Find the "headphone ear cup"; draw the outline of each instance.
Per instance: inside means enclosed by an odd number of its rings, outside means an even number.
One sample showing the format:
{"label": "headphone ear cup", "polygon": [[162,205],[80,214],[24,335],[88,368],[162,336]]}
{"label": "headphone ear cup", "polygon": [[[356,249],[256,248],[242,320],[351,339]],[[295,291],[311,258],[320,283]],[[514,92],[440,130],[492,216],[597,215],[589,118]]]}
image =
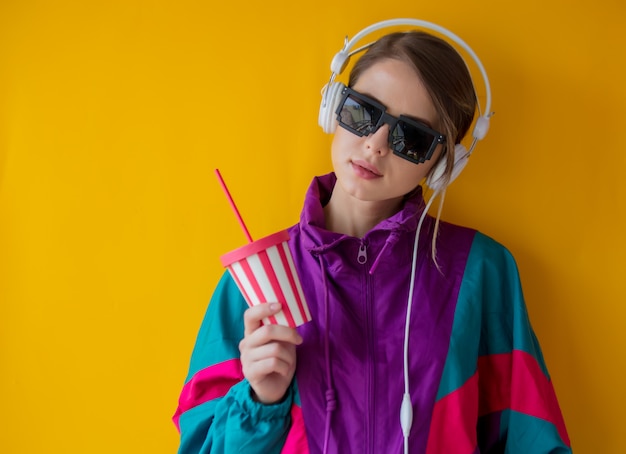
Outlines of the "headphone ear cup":
{"label": "headphone ear cup", "polygon": [[457,178],[467,164],[468,160],[468,153],[466,148],[461,144],[456,144],[454,150],[454,162],[451,174],[449,180],[445,182],[446,159],[442,159],[432,168],[430,173],[425,183],[432,189],[439,192],[443,190]]}
{"label": "headphone ear cup", "polygon": [[334,82],[330,86],[326,85],[323,91],[318,120],[319,125],[320,125],[325,133],[334,133],[336,126],[336,110],[341,99],[342,92],[345,87],[344,83]]}

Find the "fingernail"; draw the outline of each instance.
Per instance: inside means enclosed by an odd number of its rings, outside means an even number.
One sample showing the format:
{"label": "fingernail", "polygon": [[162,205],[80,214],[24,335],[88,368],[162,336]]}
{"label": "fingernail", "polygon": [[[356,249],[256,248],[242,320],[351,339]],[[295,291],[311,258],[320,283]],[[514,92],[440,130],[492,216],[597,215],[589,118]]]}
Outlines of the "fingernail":
{"label": "fingernail", "polygon": [[280,303],[271,303],[270,306],[270,310],[274,312],[280,310],[281,306]]}

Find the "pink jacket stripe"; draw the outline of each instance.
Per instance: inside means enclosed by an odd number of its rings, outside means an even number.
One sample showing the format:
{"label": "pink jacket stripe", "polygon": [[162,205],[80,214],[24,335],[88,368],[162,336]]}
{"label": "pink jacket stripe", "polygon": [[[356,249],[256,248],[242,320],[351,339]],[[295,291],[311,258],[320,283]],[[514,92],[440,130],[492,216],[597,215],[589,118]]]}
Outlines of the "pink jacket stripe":
{"label": "pink jacket stripe", "polygon": [[185,384],[180,395],[179,400],[178,407],[173,417],[176,427],[180,430],[179,423],[180,415],[190,409],[216,398],[223,397],[229,390],[234,385],[243,379],[243,375],[240,361],[237,359],[232,359],[206,368],[199,371]]}
{"label": "pink jacket stripe", "polygon": [[457,453],[463,453],[470,454],[476,451],[477,441],[476,425],[467,423],[472,421],[467,415],[478,415],[478,375],[476,372],[465,384],[454,392],[439,400],[434,406],[426,454]]}
{"label": "pink jacket stripe", "polygon": [[[230,388],[244,378],[240,361],[235,358],[200,370],[185,384],[179,398],[179,403],[173,419],[175,425],[180,431],[179,420],[181,415],[188,410],[209,401],[226,395]],[[281,452],[285,454],[308,454],[309,452],[302,411],[298,405],[293,404],[290,411],[292,420],[291,428],[287,436],[285,444]]]}
{"label": "pink jacket stripe", "polygon": [[476,423],[466,416],[473,413],[477,417],[508,409],[542,419],[554,425],[564,443],[570,447],[570,443],[552,383],[542,370],[534,357],[527,352],[516,350],[511,353],[507,353],[483,356],[478,359],[478,371],[463,386],[439,400],[434,406],[428,444],[427,454],[435,454],[443,452],[473,453],[477,447],[476,430]]}
{"label": "pink jacket stripe", "polygon": [[291,412],[292,424],[283,448],[280,454],[309,454],[309,451],[304,422],[301,408],[294,403],[291,408]]}
{"label": "pink jacket stripe", "polygon": [[529,353],[519,350],[515,350],[509,354],[499,354],[480,357],[478,363],[480,379],[479,386],[481,396],[479,414],[483,415],[508,408],[512,410],[542,419],[551,423],[556,427],[560,437],[566,445],[570,446],[570,442],[552,383],[542,370],[536,359]]}

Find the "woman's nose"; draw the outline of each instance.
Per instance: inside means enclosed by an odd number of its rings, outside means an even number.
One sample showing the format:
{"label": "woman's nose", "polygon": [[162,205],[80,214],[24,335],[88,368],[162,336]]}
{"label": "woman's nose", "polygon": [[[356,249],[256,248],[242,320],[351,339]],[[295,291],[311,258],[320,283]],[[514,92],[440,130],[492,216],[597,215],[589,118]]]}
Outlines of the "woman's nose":
{"label": "woman's nose", "polygon": [[381,155],[385,155],[391,151],[389,144],[389,125],[385,123],[381,126],[379,128],[376,132],[372,133],[365,137],[366,139],[365,144],[367,149],[374,153]]}

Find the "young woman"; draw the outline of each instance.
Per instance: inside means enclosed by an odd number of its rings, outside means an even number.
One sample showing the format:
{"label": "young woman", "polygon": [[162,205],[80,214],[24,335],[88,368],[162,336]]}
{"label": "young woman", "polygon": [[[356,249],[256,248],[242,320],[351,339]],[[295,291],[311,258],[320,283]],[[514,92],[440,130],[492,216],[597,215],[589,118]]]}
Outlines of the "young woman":
{"label": "young woman", "polygon": [[505,247],[478,232],[429,217],[420,184],[426,179],[440,193],[458,172],[459,154],[468,154],[459,144],[471,127],[478,104],[473,83],[464,61],[448,42],[423,31],[387,34],[372,45],[353,67],[348,86],[329,85],[333,127],[337,125],[332,145],[333,173],[314,179],[306,195],[300,222],[289,229],[289,243],[313,320],[296,329],[277,325],[263,325],[260,320],[281,310],[278,302],[248,308],[230,275],[224,274],[211,300],[197,340],[175,420],[181,432],[180,453],[471,453],[566,453],[571,449],[554,391],[526,312],[515,262]]}

